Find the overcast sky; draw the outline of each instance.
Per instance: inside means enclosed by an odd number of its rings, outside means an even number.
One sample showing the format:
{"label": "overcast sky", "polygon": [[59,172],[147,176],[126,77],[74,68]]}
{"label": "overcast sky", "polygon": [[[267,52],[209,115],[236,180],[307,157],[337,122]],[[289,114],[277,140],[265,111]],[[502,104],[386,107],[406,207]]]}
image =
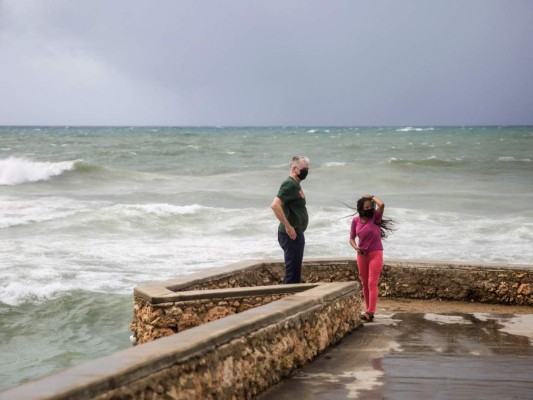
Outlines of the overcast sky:
{"label": "overcast sky", "polygon": [[533,125],[533,0],[397,0],[393,1],[321,0],[261,0],[167,0],[149,1],[127,0],[0,0],[0,125],[405,125]]}

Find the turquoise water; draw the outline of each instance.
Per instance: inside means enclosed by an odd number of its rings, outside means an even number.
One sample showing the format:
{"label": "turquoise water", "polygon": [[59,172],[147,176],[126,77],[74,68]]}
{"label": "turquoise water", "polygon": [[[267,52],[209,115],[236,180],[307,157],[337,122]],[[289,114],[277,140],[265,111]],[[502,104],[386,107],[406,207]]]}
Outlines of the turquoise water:
{"label": "turquoise water", "polygon": [[306,238],[306,257],[341,257],[354,256],[348,241],[350,211],[343,203],[354,204],[357,197],[370,192],[386,202],[386,214],[396,220],[399,229],[385,242],[385,257],[495,263],[531,263],[533,234],[533,127],[510,127],[280,128],[151,128],[1,127],[0,138],[0,350],[7,360],[0,367],[0,387],[9,386],[130,346],[128,326],[132,313],[132,291],[136,285],[221,266],[243,259],[283,257],[276,240],[277,224],[269,206],[288,170],[288,162],[293,154],[306,154],[311,160],[310,176],[303,183],[311,216]]}

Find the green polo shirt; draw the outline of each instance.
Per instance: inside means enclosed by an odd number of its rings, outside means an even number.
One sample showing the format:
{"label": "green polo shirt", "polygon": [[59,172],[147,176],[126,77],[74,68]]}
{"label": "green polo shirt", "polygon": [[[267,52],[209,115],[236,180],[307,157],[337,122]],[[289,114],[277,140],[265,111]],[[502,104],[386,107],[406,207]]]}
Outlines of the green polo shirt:
{"label": "green polo shirt", "polygon": [[[282,208],[287,219],[297,232],[302,233],[306,230],[308,223],[308,215],[306,205],[305,195],[299,183],[290,177],[288,177],[281,185],[277,197],[280,198],[283,204]],[[280,223],[277,231],[286,233],[284,226]]]}

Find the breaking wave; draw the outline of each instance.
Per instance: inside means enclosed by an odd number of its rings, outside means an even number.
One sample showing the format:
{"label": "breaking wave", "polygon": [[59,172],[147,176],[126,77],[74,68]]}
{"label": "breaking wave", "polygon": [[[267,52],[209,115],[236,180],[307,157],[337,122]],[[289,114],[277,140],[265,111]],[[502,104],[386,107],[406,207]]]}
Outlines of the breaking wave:
{"label": "breaking wave", "polygon": [[23,158],[13,157],[0,160],[0,185],[15,185],[32,182],[45,181],[62,174],[67,171],[71,171],[79,167],[83,167],[83,162],[80,160],[56,162],[42,162],[34,161]]}

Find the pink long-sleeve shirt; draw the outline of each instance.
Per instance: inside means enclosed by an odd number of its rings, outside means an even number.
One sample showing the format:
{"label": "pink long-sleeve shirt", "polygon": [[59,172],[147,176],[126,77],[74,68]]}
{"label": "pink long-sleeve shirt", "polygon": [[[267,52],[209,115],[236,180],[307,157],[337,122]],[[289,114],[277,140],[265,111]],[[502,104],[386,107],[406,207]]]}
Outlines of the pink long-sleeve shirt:
{"label": "pink long-sleeve shirt", "polygon": [[361,250],[367,252],[378,250],[383,250],[381,235],[380,225],[383,213],[376,210],[374,211],[373,219],[369,219],[365,222],[362,222],[359,216],[354,217],[352,221],[350,235],[350,239],[355,239],[357,236],[359,240],[358,245]]}

